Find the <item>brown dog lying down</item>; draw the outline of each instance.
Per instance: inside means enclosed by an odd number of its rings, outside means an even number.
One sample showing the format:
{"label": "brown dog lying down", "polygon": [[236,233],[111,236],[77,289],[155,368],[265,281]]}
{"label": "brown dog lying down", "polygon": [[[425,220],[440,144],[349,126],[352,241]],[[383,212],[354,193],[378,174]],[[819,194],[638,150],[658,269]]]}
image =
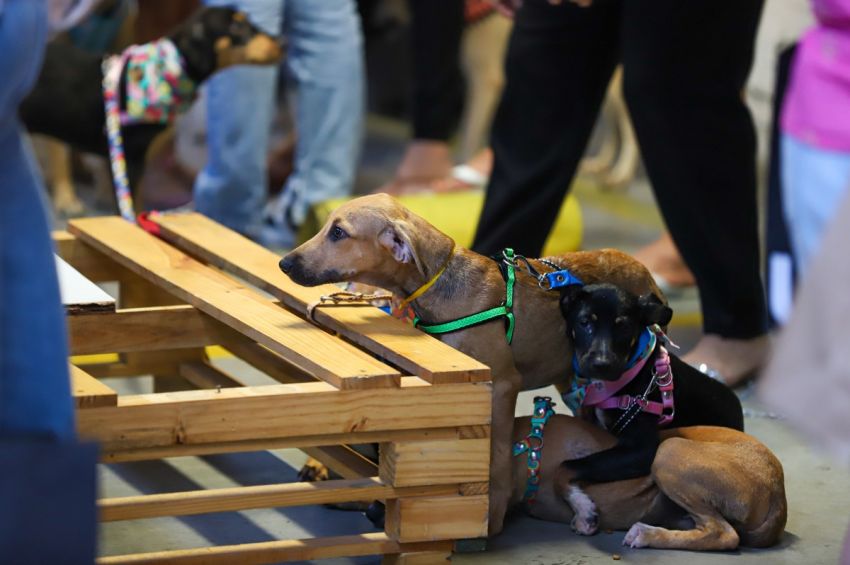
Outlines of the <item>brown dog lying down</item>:
{"label": "brown dog lying down", "polygon": [[[318,234],[285,256],[280,262],[281,269],[297,283],[308,286],[345,281],[360,282],[385,289],[406,298],[436,276],[436,283],[411,304],[424,323],[442,323],[492,308],[505,301],[506,285],[496,261],[457,246],[452,239],[387,195],[375,194],[351,200],[333,212]],[[489,530],[492,535],[501,531],[510,491],[511,438],[516,400],[519,391],[567,382],[572,376],[572,349],[560,311],[558,292],[541,290],[536,279],[518,267],[514,300],[515,330],[512,344],[507,344],[504,320],[500,319],[437,337],[441,340],[489,366],[492,372],[493,390]],[[650,293],[662,296],[648,269],[629,256],[614,249],[571,253],[547,259],[563,268],[567,268],[585,283],[609,282],[638,295]],[[532,265],[540,272],[548,272],[553,268],[533,259]]]}
{"label": "brown dog lying down", "polygon": [[[753,547],[766,547],[777,543],[785,527],[787,512],[783,470],[779,461],[769,449],[750,435],[726,427],[696,426],[661,431],[662,441],[653,463],[650,476],[614,482],[589,484],[583,490],[596,503],[600,529],[629,530],[622,543],[627,546],[700,550],[730,550],[742,545]],[[574,524],[573,506],[581,507],[585,502],[571,498],[569,479],[560,462],[604,450],[616,444],[615,437],[590,423],[565,415],[553,415],[544,428],[545,445],[540,462],[539,487],[534,502],[526,507],[528,513],[535,518]],[[526,488],[528,468],[526,454],[514,457],[511,505],[521,504]],[[530,417],[516,418],[514,439],[521,442],[530,432]]]}

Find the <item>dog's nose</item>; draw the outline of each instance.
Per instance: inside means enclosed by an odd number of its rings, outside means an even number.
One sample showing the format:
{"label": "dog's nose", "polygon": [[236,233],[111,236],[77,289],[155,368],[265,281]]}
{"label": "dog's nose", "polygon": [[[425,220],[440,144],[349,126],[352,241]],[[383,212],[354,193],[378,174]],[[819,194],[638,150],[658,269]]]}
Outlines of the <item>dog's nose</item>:
{"label": "dog's nose", "polygon": [[281,259],[279,263],[279,267],[284,273],[289,274],[293,267],[295,262],[294,258],[290,254]]}
{"label": "dog's nose", "polygon": [[613,360],[607,356],[598,355],[591,358],[590,363],[591,368],[598,374],[607,372],[613,365]]}

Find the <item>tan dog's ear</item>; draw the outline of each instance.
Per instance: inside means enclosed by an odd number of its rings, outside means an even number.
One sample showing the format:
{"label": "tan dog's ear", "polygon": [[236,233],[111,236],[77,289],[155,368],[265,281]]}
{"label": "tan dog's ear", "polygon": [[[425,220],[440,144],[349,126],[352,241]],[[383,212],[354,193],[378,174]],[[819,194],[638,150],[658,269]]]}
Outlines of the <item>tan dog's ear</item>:
{"label": "tan dog's ear", "polygon": [[392,253],[393,257],[397,262],[404,263],[408,263],[413,262],[421,274],[425,277],[425,272],[418,253],[410,235],[412,228],[407,222],[399,221],[395,221],[381,231],[378,236],[378,243]]}

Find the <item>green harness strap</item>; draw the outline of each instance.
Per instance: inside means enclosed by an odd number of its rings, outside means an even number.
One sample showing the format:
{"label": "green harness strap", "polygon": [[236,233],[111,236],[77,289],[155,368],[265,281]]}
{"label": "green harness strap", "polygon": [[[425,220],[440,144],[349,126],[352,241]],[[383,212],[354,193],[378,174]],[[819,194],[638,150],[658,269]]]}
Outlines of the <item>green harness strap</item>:
{"label": "green harness strap", "polygon": [[506,299],[502,304],[496,307],[448,322],[430,325],[422,325],[419,317],[415,318],[413,322],[414,326],[429,334],[441,334],[453,332],[483,323],[497,318],[504,317],[508,320],[508,327],[506,331],[506,342],[511,345],[515,323],[515,317],[512,311],[515,279],[514,253],[512,249],[508,248],[502,252],[506,260]]}

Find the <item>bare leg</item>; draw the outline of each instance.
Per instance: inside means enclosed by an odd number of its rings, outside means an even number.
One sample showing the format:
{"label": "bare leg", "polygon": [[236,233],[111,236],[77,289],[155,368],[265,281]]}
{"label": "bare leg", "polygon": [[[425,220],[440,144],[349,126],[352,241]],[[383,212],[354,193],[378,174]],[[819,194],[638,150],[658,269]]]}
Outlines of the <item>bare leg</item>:
{"label": "bare leg", "polygon": [[73,184],[70,159],[70,150],[67,145],[53,139],[48,139],[47,143],[50,166],[50,174],[53,187],[53,202],[57,211],[67,217],[73,217],[82,214],[84,210],[84,206],[78,198]]}

